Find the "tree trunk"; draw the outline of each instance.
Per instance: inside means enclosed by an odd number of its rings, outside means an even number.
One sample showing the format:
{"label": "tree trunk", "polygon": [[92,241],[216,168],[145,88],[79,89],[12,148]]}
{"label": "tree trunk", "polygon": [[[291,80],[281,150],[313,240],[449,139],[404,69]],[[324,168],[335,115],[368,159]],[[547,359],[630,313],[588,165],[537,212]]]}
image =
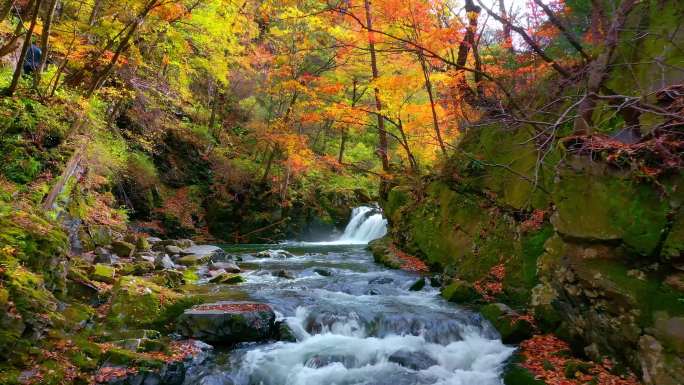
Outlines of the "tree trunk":
{"label": "tree trunk", "polygon": [[103,71],[101,71],[99,75],[95,76],[90,86],[85,94],[86,98],[90,98],[94,93],[104,82],[110,74],[122,54],[128,47],[131,39],[150,11],[158,5],[158,0],[149,0],[145,7],[130,26],[128,31],[120,42],[112,58]]}
{"label": "tree trunk", "polygon": [[466,0],[465,5],[467,16],[469,21],[465,36],[459,45],[456,64],[461,67],[465,66],[469,49],[474,45],[474,39],[477,28],[478,19],[481,8],[475,5],[472,0]]}
{"label": "tree trunk", "polygon": [[34,74],[34,87],[37,88],[40,84],[42,72],[44,69],[47,62],[49,46],[49,36],[51,32],[52,23],[54,16],[55,10],[59,0],[50,0],[49,6],[47,10],[46,18],[43,23],[43,30],[42,28],[40,47],[42,51],[41,61],[40,61],[39,65]]}
{"label": "tree trunk", "polygon": [[103,4],[104,0],[95,0],[95,2],[91,11],[91,13],[89,17],[88,24],[90,26],[94,26],[96,22]]}
{"label": "tree trunk", "polygon": [[[509,24],[503,24],[503,35],[505,43],[508,48],[509,52],[514,53],[514,50],[512,42],[512,32],[511,28]],[[501,14],[502,18],[508,20],[508,16],[504,0],[499,0],[499,10]]]}
{"label": "tree trunk", "polygon": [[425,81],[425,87],[429,98],[433,122],[433,126],[436,136],[438,143],[443,154],[445,157],[447,153],[445,145],[442,138],[439,125],[438,118],[436,111],[435,104],[428,66],[424,56],[420,53],[419,58]]}
{"label": "tree trunk", "polygon": [[[348,138],[348,133],[346,127],[342,131],[339,153],[338,158],[338,163],[343,163],[343,159],[345,148],[346,142]],[[352,81],[352,97],[350,105],[352,109],[355,107],[357,100],[357,88],[358,82],[355,77]]]}
{"label": "tree trunk", "polygon": [[20,56],[15,69],[12,81],[9,87],[6,91],[7,95],[12,96],[16,90],[22,73],[24,60],[25,61],[28,50],[31,45],[31,40],[33,32],[35,28],[40,7],[42,0],[35,0],[35,4],[33,13],[30,25],[25,35],[25,39],[22,48]]}
{"label": "tree trunk", "polygon": [[593,119],[592,117],[596,103],[594,96],[601,89],[610,69],[609,66],[616,48],[619,42],[619,34],[623,27],[627,17],[634,7],[636,0],[623,0],[616,12],[606,36],[604,49],[594,62],[591,63],[588,76],[586,96],[578,108],[579,112],[579,116],[574,123],[574,128],[575,132],[584,132],[588,134],[593,133]]}
{"label": "tree trunk", "polygon": [[[378,112],[377,116],[379,140],[378,153],[382,163],[383,171],[388,172],[390,169],[388,155],[388,146],[387,133],[385,129],[385,124],[384,119],[381,114],[382,108],[382,104],[380,96],[380,91],[376,86],[374,88],[376,111]],[[374,37],[372,30],[371,4],[369,0],[364,0],[365,9],[368,33],[369,47],[371,62],[372,79],[376,81],[379,77],[376,55]]]}

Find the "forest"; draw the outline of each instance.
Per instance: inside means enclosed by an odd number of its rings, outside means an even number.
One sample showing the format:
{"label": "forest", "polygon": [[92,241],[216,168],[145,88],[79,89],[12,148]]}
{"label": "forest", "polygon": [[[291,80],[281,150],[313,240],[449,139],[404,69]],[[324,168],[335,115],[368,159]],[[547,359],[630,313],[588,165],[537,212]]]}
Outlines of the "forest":
{"label": "forest", "polygon": [[684,63],[684,1],[675,0],[0,0],[0,384],[219,385],[464,385],[675,385],[684,383]]}

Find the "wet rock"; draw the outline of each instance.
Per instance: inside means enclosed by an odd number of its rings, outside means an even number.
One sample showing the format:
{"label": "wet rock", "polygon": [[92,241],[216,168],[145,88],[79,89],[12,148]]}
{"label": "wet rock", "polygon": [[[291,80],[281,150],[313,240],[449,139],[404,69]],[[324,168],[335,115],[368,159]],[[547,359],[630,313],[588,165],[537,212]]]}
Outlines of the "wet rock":
{"label": "wet rock", "polygon": [[278,339],[281,341],[292,342],[296,342],[297,340],[295,334],[286,322],[279,322],[277,323],[277,327]]}
{"label": "wet rock", "polygon": [[244,282],[244,278],[237,274],[228,273],[223,271],[211,278],[208,282],[219,284],[238,284]]}
{"label": "wet rock", "polygon": [[193,338],[212,343],[235,343],[247,341],[259,341],[268,339],[274,335],[275,323],[275,314],[269,305],[258,303],[228,302],[216,302],[195,306],[187,310],[178,318],[177,327],[180,334],[186,337]]}
{"label": "wet rock", "polygon": [[271,274],[277,277],[288,279],[294,279],[295,277],[295,275],[291,272],[287,270],[279,270],[274,272]]}
{"label": "wet rock", "polygon": [[237,273],[241,272],[241,270],[235,263],[227,262],[212,262],[209,266],[210,270],[223,270],[229,273]]}
{"label": "wet rock", "polygon": [[523,318],[507,306],[500,303],[495,303],[486,305],[480,309],[480,313],[499,331],[502,341],[507,344],[515,344],[531,337],[533,332],[533,325],[527,319]]}
{"label": "wet rock", "polygon": [[211,374],[200,379],[197,383],[199,385],[234,385],[234,383],[230,377],[226,374]]}
{"label": "wet rock", "polygon": [[393,280],[395,279],[388,277],[377,277],[368,281],[369,284],[379,284],[377,285],[384,284],[389,284],[395,281]]}
{"label": "wet rock", "polygon": [[95,254],[94,263],[101,263],[110,265],[115,263],[118,261],[118,257],[110,252],[110,251],[102,247],[95,248]]}
{"label": "wet rock", "polygon": [[475,301],[480,298],[478,294],[473,287],[469,282],[463,280],[455,279],[444,288],[442,290],[441,294],[447,301],[459,303],[469,303]]}
{"label": "wet rock", "polygon": [[319,368],[327,366],[336,363],[341,363],[344,367],[351,368],[358,366],[357,359],[354,355],[316,355],[306,360],[305,366],[313,368]]}
{"label": "wet rock", "polygon": [[422,290],[425,286],[426,285],[426,281],[424,277],[423,279],[422,277],[415,282],[415,283],[410,286],[409,290],[412,291],[418,291]]}
{"label": "wet rock", "polygon": [[260,258],[265,258],[284,259],[294,257],[294,255],[287,251],[285,250],[279,249],[277,250],[267,250],[255,253],[253,257]]}
{"label": "wet rock", "polygon": [[110,283],[110,284],[114,282],[116,270],[112,266],[99,263],[94,266],[94,269],[91,276],[93,280],[106,283]]}
{"label": "wet rock", "polygon": [[157,237],[147,237],[146,240],[149,244],[154,245],[160,242],[162,242],[162,239]]}
{"label": "wet rock", "polygon": [[205,257],[209,259],[220,259],[224,258],[226,254],[224,250],[217,246],[211,245],[194,245],[183,249],[180,253],[183,255],[193,255]]}
{"label": "wet rock", "polygon": [[111,245],[113,252],[118,256],[122,258],[131,258],[135,250],[135,245],[125,241],[113,241]]}
{"label": "wet rock", "polygon": [[318,269],[314,269],[314,272],[318,274],[319,275],[326,277],[332,276],[332,272],[328,270],[324,269],[316,268]]}
{"label": "wet rock", "polygon": [[417,370],[424,370],[438,364],[436,360],[426,353],[421,351],[412,351],[405,349],[401,349],[390,356],[388,360],[410,369]]}

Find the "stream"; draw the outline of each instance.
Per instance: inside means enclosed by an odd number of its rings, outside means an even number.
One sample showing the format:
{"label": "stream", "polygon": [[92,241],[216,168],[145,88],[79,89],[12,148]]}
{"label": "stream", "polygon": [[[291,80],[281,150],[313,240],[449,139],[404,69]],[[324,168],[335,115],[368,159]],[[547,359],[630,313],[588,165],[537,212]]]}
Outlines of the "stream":
{"label": "stream", "polygon": [[[420,291],[409,291],[409,287],[420,277],[416,274],[399,270],[390,270],[375,263],[365,244],[386,234],[386,221],[375,208],[363,207],[355,209],[344,234],[336,241],[312,243],[289,243],[278,245],[246,245],[225,247],[228,253],[241,258],[246,282],[234,289],[230,296],[266,303],[272,306],[280,320],[285,320],[298,341],[242,344],[230,350],[216,352],[204,365],[191,369],[186,378],[185,384],[216,385],[236,384],[291,385],[319,385],[384,384],[390,385],[429,384],[490,385],[502,383],[501,370],[515,348],[502,344],[496,331],[476,313],[460,308],[441,299],[438,289],[427,285]],[[274,251],[269,258],[256,258],[254,252],[281,249],[291,253],[288,258]],[[282,277],[282,270],[290,277]],[[219,291],[218,297],[227,293]]]}

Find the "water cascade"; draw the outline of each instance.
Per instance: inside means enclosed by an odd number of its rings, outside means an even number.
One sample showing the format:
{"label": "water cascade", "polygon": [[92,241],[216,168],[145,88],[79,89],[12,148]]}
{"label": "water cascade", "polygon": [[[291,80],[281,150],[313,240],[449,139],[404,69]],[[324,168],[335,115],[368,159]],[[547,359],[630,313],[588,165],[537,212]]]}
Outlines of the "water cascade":
{"label": "water cascade", "polygon": [[387,221],[383,216],[381,210],[376,207],[366,206],[361,206],[353,209],[350,220],[345,229],[343,234],[337,239],[329,242],[316,242],[312,244],[321,245],[339,245],[366,244],[371,241],[383,237],[387,232]]}

